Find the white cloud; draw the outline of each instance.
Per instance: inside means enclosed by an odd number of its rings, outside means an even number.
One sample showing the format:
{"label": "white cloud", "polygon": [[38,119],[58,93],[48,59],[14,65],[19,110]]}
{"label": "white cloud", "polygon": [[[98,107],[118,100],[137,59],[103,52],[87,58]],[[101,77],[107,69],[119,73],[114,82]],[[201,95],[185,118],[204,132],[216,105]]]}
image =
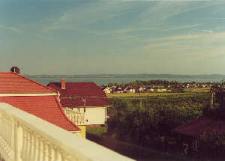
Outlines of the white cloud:
{"label": "white cloud", "polygon": [[17,33],[21,33],[21,29],[17,28],[18,27],[8,26],[0,25],[0,30],[7,31],[9,31]]}
{"label": "white cloud", "polygon": [[224,43],[225,45],[225,32],[212,33],[210,32],[206,32],[204,33],[199,33],[188,35],[180,35],[168,37],[150,41],[149,42],[143,49],[143,50],[146,55],[149,53],[153,55],[157,55],[161,56],[165,54],[168,55],[173,58],[178,57],[183,58],[181,57],[193,59],[194,57],[198,59],[206,59],[217,58],[223,54],[225,50]]}

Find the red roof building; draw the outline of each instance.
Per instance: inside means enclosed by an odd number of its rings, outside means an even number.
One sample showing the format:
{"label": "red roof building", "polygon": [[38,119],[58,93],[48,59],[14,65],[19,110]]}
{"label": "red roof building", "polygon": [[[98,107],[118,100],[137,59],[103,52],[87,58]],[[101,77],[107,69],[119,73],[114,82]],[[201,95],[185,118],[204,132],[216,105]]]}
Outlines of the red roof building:
{"label": "red roof building", "polygon": [[98,107],[109,106],[109,103],[105,94],[100,87],[95,84],[96,83],[86,82],[68,82],[62,81],[61,83],[57,82],[52,82],[48,84],[48,86],[58,91],[59,90],[61,103],[63,107],[79,107],[83,106],[94,107]]}
{"label": "red roof building", "polygon": [[210,118],[206,116],[203,116],[201,117],[181,126],[177,127],[175,130],[175,132],[186,136],[194,137],[198,137],[205,134],[215,134],[220,135],[225,134],[225,120],[219,119]]}
{"label": "red roof building", "polygon": [[0,102],[8,103],[9,104],[36,116],[69,131],[79,131],[80,129],[76,126],[69,120],[67,118],[64,113],[60,103],[59,103],[58,99],[57,92],[47,87],[36,82],[26,78],[18,74],[12,72],[4,73],[0,72]]}
{"label": "red roof building", "polygon": [[26,78],[18,74],[11,72],[0,72],[0,94],[39,94],[54,93],[56,92],[51,89],[47,88],[47,87],[36,82]]}
{"label": "red roof building", "polygon": [[175,131],[176,132],[183,135],[195,137],[198,137],[202,135],[212,135],[210,134],[217,135],[224,135],[225,133],[225,89],[222,87],[213,87],[211,90],[210,107],[206,109],[206,110],[201,117],[194,120],[188,123],[183,125],[176,128]]}

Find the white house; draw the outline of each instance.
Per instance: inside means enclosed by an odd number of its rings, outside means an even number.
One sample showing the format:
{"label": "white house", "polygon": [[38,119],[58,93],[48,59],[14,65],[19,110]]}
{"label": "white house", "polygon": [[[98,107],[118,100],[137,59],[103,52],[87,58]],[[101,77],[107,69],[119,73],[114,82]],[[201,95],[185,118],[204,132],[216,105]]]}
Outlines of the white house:
{"label": "white house", "polygon": [[53,82],[48,84],[48,86],[52,88],[57,90],[60,94],[59,100],[62,105],[67,116],[74,124],[78,125],[81,130],[82,135],[85,137],[86,135],[86,126],[97,125],[103,125],[106,123],[107,117],[107,108],[109,105],[108,100],[105,93],[103,92],[101,88],[94,83],[86,82],[68,82],[63,81],[59,82]]}
{"label": "white house", "polygon": [[104,94],[108,94],[112,93],[112,89],[109,87],[107,87],[102,90],[106,93]]}

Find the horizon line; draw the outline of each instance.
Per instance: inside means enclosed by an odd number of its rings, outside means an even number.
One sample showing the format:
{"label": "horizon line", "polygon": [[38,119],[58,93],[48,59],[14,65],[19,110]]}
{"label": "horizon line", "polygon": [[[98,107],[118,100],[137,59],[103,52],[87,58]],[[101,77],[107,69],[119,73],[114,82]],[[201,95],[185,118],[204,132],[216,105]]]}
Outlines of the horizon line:
{"label": "horizon line", "polygon": [[129,73],[125,74],[121,73],[112,73],[114,74],[110,73],[111,74],[102,73],[96,74],[98,73],[92,74],[25,74],[24,72],[24,75],[33,76],[63,76],[61,75],[65,76],[69,76],[78,75],[82,76],[91,75],[170,75],[185,76],[209,76],[216,75],[225,76],[225,74],[216,73],[208,74],[176,74],[160,73],[159,74],[153,73]]}

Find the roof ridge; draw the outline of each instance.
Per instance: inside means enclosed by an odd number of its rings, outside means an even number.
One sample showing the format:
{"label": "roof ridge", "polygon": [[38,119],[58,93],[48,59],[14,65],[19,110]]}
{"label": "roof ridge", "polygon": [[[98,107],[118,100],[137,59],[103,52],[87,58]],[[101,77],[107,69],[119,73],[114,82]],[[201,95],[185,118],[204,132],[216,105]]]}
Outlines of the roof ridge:
{"label": "roof ridge", "polygon": [[0,72],[0,74],[12,74],[14,72]]}

